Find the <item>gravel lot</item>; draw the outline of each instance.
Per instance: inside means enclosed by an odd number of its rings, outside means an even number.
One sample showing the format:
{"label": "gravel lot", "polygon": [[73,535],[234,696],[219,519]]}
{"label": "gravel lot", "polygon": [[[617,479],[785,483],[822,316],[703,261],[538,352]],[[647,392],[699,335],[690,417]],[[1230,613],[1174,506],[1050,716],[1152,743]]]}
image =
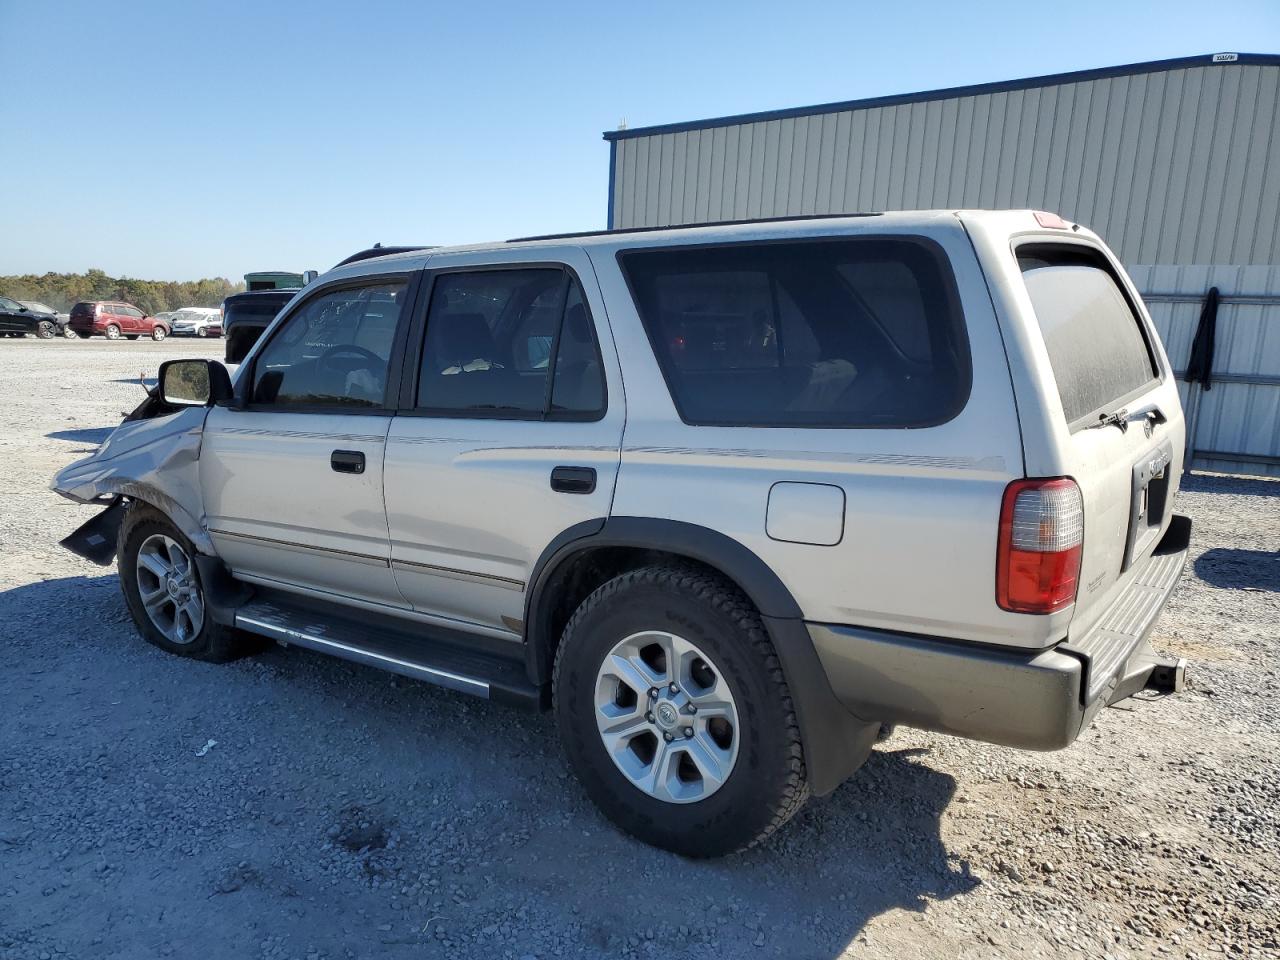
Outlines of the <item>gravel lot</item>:
{"label": "gravel lot", "polygon": [[1037,755],[904,730],[884,742],[856,778],[808,809],[762,850],[713,863],[690,863],[619,836],[595,811],[562,763],[552,721],[301,651],[277,648],[225,667],[182,661],[146,645],[134,634],[113,572],[84,563],[55,544],[90,514],[46,489],[55,470],[90,451],[142,396],[135,379],[167,357],[221,354],[221,342],[47,342],[0,340],[0,489],[0,958],[101,957],[598,957],[995,957],[1280,956],[1280,673],[1280,482],[1198,476],[1185,484],[1177,506],[1196,520],[1193,561],[1159,628],[1157,646],[1193,660],[1194,690],[1172,698],[1133,700],[1109,711],[1068,751]]}

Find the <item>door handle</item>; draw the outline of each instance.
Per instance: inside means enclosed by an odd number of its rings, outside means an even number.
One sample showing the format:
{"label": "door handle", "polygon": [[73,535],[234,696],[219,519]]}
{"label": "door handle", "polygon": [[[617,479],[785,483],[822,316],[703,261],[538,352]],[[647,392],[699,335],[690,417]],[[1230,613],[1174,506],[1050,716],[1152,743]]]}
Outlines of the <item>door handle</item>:
{"label": "door handle", "polygon": [[595,468],[568,466],[557,466],[551,472],[550,483],[552,491],[575,494],[592,494],[596,487],[596,473]]}
{"label": "door handle", "polygon": [[331,467],[335,472],[355,474],[364,474],[366,459],[364,453],[359,451],[336,450],[332,452],[330,461]]}

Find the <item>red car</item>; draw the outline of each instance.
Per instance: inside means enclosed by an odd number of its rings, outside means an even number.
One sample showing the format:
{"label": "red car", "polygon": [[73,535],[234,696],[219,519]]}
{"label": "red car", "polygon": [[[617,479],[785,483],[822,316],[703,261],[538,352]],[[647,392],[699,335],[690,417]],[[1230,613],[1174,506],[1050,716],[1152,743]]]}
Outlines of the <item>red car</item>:
{"label": "red car", "polygon": [[123,337],[134,341],[145,335],[156,341],[164,340],[171,331],[166,323],[127,303],[107,301],[76,302],[71,311],[68,327],[84,339],[96,334],[114,340]]}

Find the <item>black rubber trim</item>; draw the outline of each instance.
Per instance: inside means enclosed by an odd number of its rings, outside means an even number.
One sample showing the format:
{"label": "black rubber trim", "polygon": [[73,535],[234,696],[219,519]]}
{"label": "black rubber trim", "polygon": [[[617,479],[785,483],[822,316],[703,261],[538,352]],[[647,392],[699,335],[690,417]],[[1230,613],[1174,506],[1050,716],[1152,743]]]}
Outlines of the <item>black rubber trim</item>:
{"label": "black rubber trim", "polygon": [[60,546],[83,558],[100,566],[110,566],[116,554],[118,536],[127,506],[122,498],[116,497],[112,503],[59,542]]}
{"label": "black rubber trim", "polygon": [[825,796],[833,791],[859,768],[869,755],[879,733],[880,721],[869,722],[855,716],[836,698],[804,620],[766,617],[761,618],[769,633],[789,686],[800,730],[810,790],[814,796]]}
{"label": "black rubber trim", "polygon": [[558,638],[549,636],[549,622],[555,599],[547,590],[560,566],[582,550],[615,547],[626,547],[659,551],[695,560],[713,568],[736,583],[751,600],[763,617],[801,619],[801,611],[793,597],[769,566],[744,545],[717,531],[680,521],[652,518],[614,516],[581,522],[561,532],[542,553],[531,576],[525,609],[527,663],[533,683],[545,683],[550,680],[553,651]]}
{"label": "black rubber trim", "polygon": [[204,591],[206,606],[215,623],[227,626],[235,626],[236,611],[255,596],[255,589],[250,585],[233,578],[226,564],[218,557],[196,554],[195,561]]}

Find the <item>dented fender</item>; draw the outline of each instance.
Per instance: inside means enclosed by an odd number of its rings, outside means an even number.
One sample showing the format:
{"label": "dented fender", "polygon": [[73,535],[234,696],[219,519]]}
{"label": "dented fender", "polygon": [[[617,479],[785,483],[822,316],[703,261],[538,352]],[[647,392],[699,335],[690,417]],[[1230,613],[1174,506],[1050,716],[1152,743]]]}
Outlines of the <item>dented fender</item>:
{"label": "dented fender", "polygon": [[93,456],[74,462],[57,473],[50,486],[57,493],[79,503],[108,504],[120,496],[148,503],[166,514],[201,554],[216,554],[203,522],[205,514],[199,478],[199,459],[203,430],[208,412],[207,407],[191,407],[161,417],[123,421]]}

